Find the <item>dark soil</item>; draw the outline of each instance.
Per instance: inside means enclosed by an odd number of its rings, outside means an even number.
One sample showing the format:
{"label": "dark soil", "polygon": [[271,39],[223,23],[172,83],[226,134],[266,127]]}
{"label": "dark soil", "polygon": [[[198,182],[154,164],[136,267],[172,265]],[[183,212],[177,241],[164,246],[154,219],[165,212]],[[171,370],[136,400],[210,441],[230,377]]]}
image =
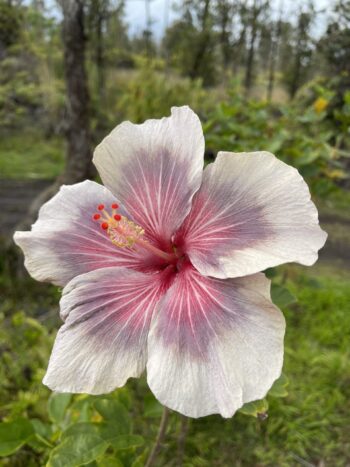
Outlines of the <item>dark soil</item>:
{"label": "dark soil", "polygon": [[50,180],[18,180],[0,179],[0,237],[7,239],[12,235],[15,228],[27,211],[31,203],[40,192],[53,182]]}

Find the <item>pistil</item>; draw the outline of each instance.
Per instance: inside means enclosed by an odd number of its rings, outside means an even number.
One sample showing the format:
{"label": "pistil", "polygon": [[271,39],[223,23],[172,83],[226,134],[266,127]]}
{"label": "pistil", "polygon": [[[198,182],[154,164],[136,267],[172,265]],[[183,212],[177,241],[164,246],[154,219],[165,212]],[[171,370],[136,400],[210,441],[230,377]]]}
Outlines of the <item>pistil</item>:
{"label": "pistil", "polygon": [[135,243],[139,244],[142,247],[162,258],[168,262],[171,263],[177,260],[177,258],[175,254],[167,253],[162,250],[159,249],[148,242],[140,238],[135,240]]}

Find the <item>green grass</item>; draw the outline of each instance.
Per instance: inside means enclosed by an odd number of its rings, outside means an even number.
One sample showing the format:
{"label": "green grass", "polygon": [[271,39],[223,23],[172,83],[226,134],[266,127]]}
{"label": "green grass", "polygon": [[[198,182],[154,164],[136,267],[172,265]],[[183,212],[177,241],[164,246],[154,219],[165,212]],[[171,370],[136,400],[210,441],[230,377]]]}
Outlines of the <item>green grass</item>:
{"label": "green grass", "polygon": [[1,135],[0,140],[0,173],[2,178],[28,179],[37,178],[51,179],[59,175],[63,171],[65,152],[63,139],[57,137],[46,139],[40,134],[25,132],[20,135],[17,134]]}

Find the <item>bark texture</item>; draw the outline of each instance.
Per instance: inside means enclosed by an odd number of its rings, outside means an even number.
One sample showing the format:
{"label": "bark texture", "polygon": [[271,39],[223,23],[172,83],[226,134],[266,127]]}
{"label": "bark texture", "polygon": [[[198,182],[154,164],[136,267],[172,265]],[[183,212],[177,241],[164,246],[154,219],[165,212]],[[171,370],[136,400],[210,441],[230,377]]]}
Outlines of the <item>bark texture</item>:
{"label": "bark texture", "polygon": [[65,129],[67,144],[66,164],[64,172],[47,188],[36,197],[30,206],[27,215],[15,230],[27,230],[36,219],[40,207],[54,195],[62,184],[73,184],[94,176],[95,172],[92,165],[92,156],[89,121],[89,95],[85,65],[85,47],[86,39],[84,31],[84,0],[59,0],[63,12],[62,35],[64,50],[64,59],[66,88],[67,110]]}
{"label": "bark texture", "polygon": [[253,67],[255,51],[255,44],[257,36],[258,28],[258,16],[260,12],[257,4],[256,0],[254,2],[252,9],[251,28],[250,35],[250,39],[246,66],[244,84],[246,94],[248,93],[252,85],[253,77]]}
{"label": "bark texture", "polygon": [[85,66],[85,47],[86,39],[84,31],[84,4],[83,0],[60,0],[63,16],[62,32],[63,36],[64,52],[65,75],[67,91],[67,125],[66,129],[67,143],[67,162],[62,182],[68,184],[75,183],[84,179],[89,178],[93,175],[92,164],[92,157],[89,124],[89,96]]}
{"label": "bark texture", "polygon": [[210,0],[204,0],[203,11],[201,15],[201,30],[198,44],[196,52],[194,56],[192,69],[190,72],[190,77],[193,79],[197,78],[200,74],[200,69],[202,65],[207,49],[209,45],[210,35],[208,27],[210,13],[209,9],[210,5]]}

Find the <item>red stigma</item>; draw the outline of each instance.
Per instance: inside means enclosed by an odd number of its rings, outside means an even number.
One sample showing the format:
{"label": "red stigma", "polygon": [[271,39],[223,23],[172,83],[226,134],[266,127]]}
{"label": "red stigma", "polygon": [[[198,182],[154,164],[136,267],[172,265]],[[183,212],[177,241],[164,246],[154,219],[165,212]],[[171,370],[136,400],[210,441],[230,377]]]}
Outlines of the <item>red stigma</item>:
{"label": "red stigma", "polygon": [[108,223],[107,222],[103,222],[101,225],[101,227],[103,230],[107,230],[108,228]]}
{"label": "red stigma", "polygon": [[101,215],[97,213],[93,215],[93,219],[96,220],[100,219]]}
{"label": "red stigma", "polygon": [[112,209],[118,209],[119,207],[120,206],[116,203],[115,203],[111,205]]}
{"label": "red stigma", "polygon": [[121,215],[117,214],[116,214],[113,216],[116,221],[120,221],[121,219]]}
{"label": "red stigma", "polygon": [[102,211],[103,210],[105,206],[103,204],[99,204],[101,205],[98,205],[97,209],[98,207],[98,210]]}

